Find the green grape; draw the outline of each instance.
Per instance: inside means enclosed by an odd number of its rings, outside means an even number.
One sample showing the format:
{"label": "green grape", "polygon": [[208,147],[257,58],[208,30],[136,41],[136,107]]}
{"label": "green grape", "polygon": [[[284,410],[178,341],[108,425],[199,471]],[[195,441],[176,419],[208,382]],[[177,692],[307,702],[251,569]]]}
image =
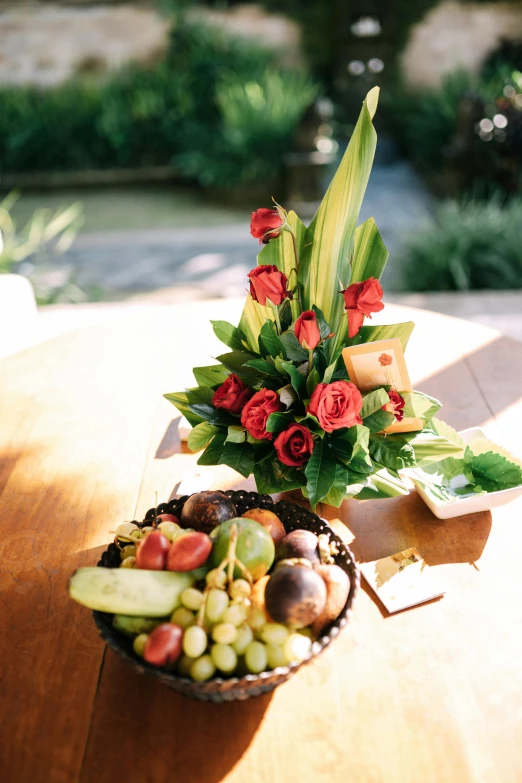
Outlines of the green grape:
{"label": "green grape", "polygon": [[296,632],[298,633],[312,640],[313,640],[314,637],[312,631],[310,627],[306,627],[301,629],[300,629]]}
{"label": "green grape", "polygon": [[247,608],[242,605],[232,603],[225,611],[222,618],[222,623],[230,623],[236,626],[238,626],[245,622],[247,615]]}
{"label": "green grape", "polygon": [[239,655],[243,655],[245,652],[248,646],[253,640],[254,638],[252,629],[248,625],[244,625],[239,627],[237,633],[237,637],[235,641],[232,645],[235,651]]}
{"label": "green grape", "polygon": [[204,629],[196,625],[192,625],[185,630],[183,641],[183,650],[186,655],[194,659],[200,657],[205,651],[207,647],[208,641],[207,635]]}
{"label": "green grape", "polygon": [[137,549],[135,545],[129,545],[124,547],[121,551],[120,556],[122,561],[129,557],[135,557],[136,555]]}
{"label": "green grape", "polygon": [[229,645],[218,643],[211,648],[211,657],[214,664],[219,670],[225,673],[230,673],[237,667],[237,655],[233,648]]}
{"label": "green grape", "polygon": [[180,626],[184,630],[194,625],[195,621],[195,617],[194,613],[184,607],[180,607],[171,614],[170,622]]}
{"label": "green grape", "polygon": [[203,602],[204,597],[202,592],[194,588],[187,588],[182,592],[181,597],[181,602],[184,607],[193,611],[199,611]]}
{"label": "green grape", "polygon": [[247,580],[241,578],[234,580],[229,589],[230,595],[233,599],[238,598],[249,598],[251,594],[251,587]]}
{"label": "green grape", "polygon": [[205,578],[207,585],[218,588],[224,588],[226,584],[227,579],[225,571],[217,569],[212,569],[207,573]]}
{"label": "green grape", "polygon": [[190,677],[190,669],[195,659],[189,656],[184,654],[178,659],[177,664],[177,669],[180,674],[185,677]]}
{"label": "green grape", "polygon": [[121,568],[134,568],[136,564],[136,557],[126,557],[121,563]]}
{"label": "green grape", "polygon": [[311,639],[304,635],[299,633],[291,633],[285,643],[284,648],[285,654],[289,662],[296,662],[304,660],[310,653],[312,644]]}
{"label": "green grape", "polygon": [[284,649],[284,647],[277,645],[267,644],[266,649],[267,659],[267,663],[270,668],[274,669],[279,667],[286,666],[289,662],[287,659]]}
{"label": "green grape", "polygon": [[168,540],[172,541],[174,535],[178,533],[181,529],[179,525],[171,521],[163,521],[158,524],[158,529],[166,536]]}
{"label": "green grape", "polygon": [[132,532],[138,530],[137,526],[133,523],[129,522],[125,522],[118,525],[115,532],[117,536],[122,536],[129,537]]}
{"label": "green grape", "polygon": [[256,641],[252,641],[247,647],[245,653],[245,662],[248,669],[251,673],[257,674],[267,669],[267,651],[265,646],[262,642]]}
{"label": "green grape", "polygon": [[142,532],[144,535],[145,536],[152,532],[154,532],[155,528],[152,526],[146,526],[142,528]]}
{"label": "green grape", "polygon": [[204,655],[194,660],[190,667],[190,675],[193,680],[200,682],[206,681],[214,675],[216,667],[210,655]]}
{"label": "green grape", "polygon": [[259,607],[251,606],[249,612],[248,619],[248,623],[254,631],[260,631],[266,622],[266,617],[263,611]]}
{"label": "green grape", "polygon": [[209,590],[206,601],[206,614],[208,619],[211,623],[215,623],[219,622],[226,609],[227,609],[229,600],[226,592],[219,589],[213,588]]}
{"label": "green grape", "polygon": [[238,633],[237,634],[237,629],[232,623],[221,623],[216,625],[215,625],[212,631],[212,639],[219,644],[229,645],[236,641]]}
{"label": "green grape", "polygon": [[289,631],[284,625],[276,623],[266,623],[259,632],[259,636],[262,641],[268,644],[278,646],[283,645],[286,641],[289,635]]}
{"label": "green grape", "polygon": [[144,538],[144,536],[143,531],[137,528],[129,534],[129,538],[133,539],[138,541]]}
{"label": "green grape", "polygon": [[143,633],[136,636],[133,642],[133,647],[134,651],[139,657],[143,657],[144,648],[148,639],[148,634]]}

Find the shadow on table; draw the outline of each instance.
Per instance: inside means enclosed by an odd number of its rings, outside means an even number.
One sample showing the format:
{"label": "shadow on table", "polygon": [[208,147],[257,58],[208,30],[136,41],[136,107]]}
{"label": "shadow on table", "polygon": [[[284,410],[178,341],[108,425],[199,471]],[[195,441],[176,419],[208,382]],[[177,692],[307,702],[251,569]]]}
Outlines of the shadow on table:
{"label": "shadow on table", "polygon": [[453,563],[466,563],[475,564],[480,558],[488,539],[492,524],[491,512],[472,514],[443,521],[436,518],[416,493],[388,500],[346,501],[340,509],[330,509],[324,507],[324,516],[331,518],[339,517],[355,537],[350,546],[356,559],[360,563],[369,562],[391,555],[413,546],[417,548],[429,566]]}
{"label": "shadow on table", "polygon": [[136,674],[110,650],[106,657],[96,701],[87,751],[81,781],[112,781],[121,779],[121,770],[132,771],[132,780],[155,781],[175,780],[185,783],[219,783],[238,762],[251,744],[271,700],[272,694],[262,695],[245,701],[216,704],[187,699],[148,677]]}

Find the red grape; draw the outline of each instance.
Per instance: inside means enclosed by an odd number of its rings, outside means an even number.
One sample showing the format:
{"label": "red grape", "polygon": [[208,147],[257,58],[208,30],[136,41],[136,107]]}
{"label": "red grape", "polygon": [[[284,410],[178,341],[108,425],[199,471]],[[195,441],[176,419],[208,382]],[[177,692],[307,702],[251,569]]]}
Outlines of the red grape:
{"label": "red grape", "polygon": [[153,570],[161,570],[165,569],[168,554],[170,547],[170,542],[161,532],[155,531],[147,535],[138,546],[136,557],[136,565],[138,569]]}
{"label": "red grape", "polygon": [[200,532],[189,532],[176,539],[171,545],[167,560],[167,570],[183,572],[197,569],[205,563],[212,549],[212,541],[208,535]]}
{"label": "red grape", "polygon": [[163,623],[154,629],[150,634],[147,639],[143,653],[144,660],[156,666],[165,666],[173,664],[180,656],[182,652],[183,629],[179,626],[171,623]]}

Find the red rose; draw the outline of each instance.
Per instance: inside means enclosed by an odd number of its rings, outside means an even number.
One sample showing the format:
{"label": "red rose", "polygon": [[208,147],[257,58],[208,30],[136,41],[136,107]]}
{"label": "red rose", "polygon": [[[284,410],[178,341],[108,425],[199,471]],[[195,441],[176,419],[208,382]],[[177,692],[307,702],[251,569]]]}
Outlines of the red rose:
{"label": "red rose", "polygon": [[382,301],[383,291],[381,286],[377,279],[371,277],[365,281],[354,283],[344,290],[343,295],[348,318],[348,337],[351,338],[357,335],[363,323],[364,317],[371,317],[371,313],[378,312],[384,308]]}
{"label": "red rose", "polygon": [[278,237],[281,232],[281,228],[283,221],[277,209],[261,208],[252,213],[250,227],[251,235],[259,240],[259,244],[267,244],[273,238]]}
{"label": "red rose", "polygon": [[[316,348],[321,339],[320,332],[316,320],[316,314],[312,311],[308,310],[303,312],[296,321],[294,327],[294,332],[298,341],[302,346],[312,350]],[[303,346],[305,342],[307,346]]]}
{"label": "red rose", "polygon": [[291,296],[287,288],[288,278],[274,265],[259,265],[248,273],[248,277],[250,281],[250,293],[254,301],[258,302],[265,307],[268,298],[273,305],[280,305],[286,298]]}
{"label": "red rose", "polygon": [[393,412],[397,421],[402,421],[404,417],[404,413],[405,401],[403,397],[395,390],[389,390],[388,394],[390,402],[388,405],[382,406],[384,410],[392,410],[389,412]]}
{"label": "red rose", "polygon": [[313,393],[308,407],[307,412],[315,416],[324,430],[328,432],[362,423],[360,415],[362,407],[362,395],[353,383],[345,381],[338,381],[330,384],[318,384]]}
{"label": "red rose", "polygon": [[227,378],[223,384],[216,390],[212,398],[211,402],[214,407],[223,409],[235,414],[239,414],[246,403],[254,393],[252,389],[248,387],[235,375],[231,374]]}
{"label": "red rose", "polygon": [[266,389],[262,389],[256,392],[243,408],[241,415],[241,423],[254,438],[272,440],[273,434],[266,431],[266,423],[268,418],[272,413],[280,411],[283,407],[280,401],[278,394],[274,391]]}
{"label": "red rose", "polygon": [[312,453],[314,445],[312,436],[307,428],[299,424],[293,424],[287,429],[280,433],[275,440],[274,445],[279,460],[285,465],[299,467],[305,464],[309,459]]}

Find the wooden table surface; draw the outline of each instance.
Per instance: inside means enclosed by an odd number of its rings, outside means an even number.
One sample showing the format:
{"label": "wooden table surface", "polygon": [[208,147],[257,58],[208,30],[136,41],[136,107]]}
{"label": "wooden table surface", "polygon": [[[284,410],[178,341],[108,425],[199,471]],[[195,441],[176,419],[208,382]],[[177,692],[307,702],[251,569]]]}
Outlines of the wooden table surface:
{"label": "wooden table surface", "polygon": [[[180,480],[204,469],[203,482],[224,488],[253,486],[227,468],[196,469],[194,456],[181,452],[174,421],[178,413],[160,395],[193,384],[190,369],[220,352],[207,318],[238,319],[241,302],[233,300],[166,308],[67,335],[0,362],[0,778],[8,783],[167,783],[352,783],[519,783],[522,779],[522,513],[518,501],[498,510],[439,523],[416,495],[384,501],[347,502],[340,510],[321,508],[322,515],[342,518],[356,558],[362,563],[416,545],[448,588],[445,597],[390,617],[363,587],[356,601],[352,622],[323,656],[273,693],[242,703],[215,705],[190,701],[135,672],[102,644],[88,611],[68,599],[67,581],[77,567],[95,564],[119,521],[141,517],[158,499],[166,501]],[[485,328],[437,314],[390,306],[381,314],[381,323],[412,319],[418,324],[406,355],[415,386],[445,401],[442,417],[458,429],[482,424],[508,448],[520,452],[522,401],[522,345]]]}

